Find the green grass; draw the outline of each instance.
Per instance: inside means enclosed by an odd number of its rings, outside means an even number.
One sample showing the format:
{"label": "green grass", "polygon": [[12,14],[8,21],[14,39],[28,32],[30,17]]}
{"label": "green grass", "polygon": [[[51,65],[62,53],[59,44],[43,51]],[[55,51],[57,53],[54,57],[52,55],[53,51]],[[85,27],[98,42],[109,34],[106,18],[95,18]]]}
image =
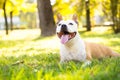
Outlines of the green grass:
{"label": "green grass", "polygon": [[[71,61],[70,62],[62,64],[59,64],[59,39],[55,36],[48,37],[42,38],[44,37],[39,37],[39,30],[20,30],[18,31],[14,31],[9,34],[11,35],[5,36],[4,34],[0,34],[0,80],[120,80],[120,58],[108,58],[100,60],[93,60],[91,65],[88,66],[83,68],[82,65],[84,63]],[[90,32],[85,32],[82,30],[80,30],[81,37],[85,40],[94,42],[102,44],[109,46],[114,50],[120,53],[120,34],[113,34],[113,33],[110,29],[106,30],[103,29],[103,28],[99,28],[103,30],[100,31],[94,30]]]}

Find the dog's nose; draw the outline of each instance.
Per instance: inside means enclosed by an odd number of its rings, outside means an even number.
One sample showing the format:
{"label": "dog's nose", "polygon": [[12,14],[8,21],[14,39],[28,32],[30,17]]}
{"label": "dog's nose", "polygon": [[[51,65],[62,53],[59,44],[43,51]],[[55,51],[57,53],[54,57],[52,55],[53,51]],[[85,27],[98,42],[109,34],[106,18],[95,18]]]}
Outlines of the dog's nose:
{"label": "dog's nose", "polygon": [[63,23],[61,27],[64,28],[68,26],[64,24]]}
{"label": "dog's nose", "polygon": [[67,30],[67,25],[63,24],[62,23],[61,28],[64,32],[65,31]]}
{"label": "dog's nose", "polygon": [[61,26],[61,32],[67,32],[68,30],[67,29],[67,25],[63,24]]}

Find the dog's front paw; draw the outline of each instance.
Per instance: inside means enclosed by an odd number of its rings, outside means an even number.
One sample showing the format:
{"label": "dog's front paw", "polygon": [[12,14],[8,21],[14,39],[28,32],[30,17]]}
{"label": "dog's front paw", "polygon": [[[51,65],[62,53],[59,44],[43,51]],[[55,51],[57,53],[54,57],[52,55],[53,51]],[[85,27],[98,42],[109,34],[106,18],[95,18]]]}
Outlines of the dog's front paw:
{"label": "dog's front paw", "polygon": [[65,62],[65,60],[60,60],[59,64],[60,63],[61,64]]}
{"label": "dog's front paw", "polygon": [[64,59],[60,60],[60,64],[65,63],[68,61],[66,60],[62,60]]}
{"label": "dog's front paw", "polygon": [[86,65],[90,65],[91,63],[92,62],[88,60],[83,63]]}
{"label": "dog's front paw", "polygon": [[90,65],[91,63],[91,61],[87,60],[84,62],[84,65],[83,63],[81,67],[84,68]]}

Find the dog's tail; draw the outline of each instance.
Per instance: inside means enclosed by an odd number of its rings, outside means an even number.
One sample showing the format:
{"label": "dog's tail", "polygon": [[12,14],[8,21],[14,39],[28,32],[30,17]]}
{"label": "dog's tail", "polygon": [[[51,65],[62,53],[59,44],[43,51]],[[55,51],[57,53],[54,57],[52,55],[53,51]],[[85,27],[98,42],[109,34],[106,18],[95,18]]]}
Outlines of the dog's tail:
{"label": "dog's tail", "polygon": [[120,53],[114,52],[113,52],[111,56],[116,57],[120,57]]}

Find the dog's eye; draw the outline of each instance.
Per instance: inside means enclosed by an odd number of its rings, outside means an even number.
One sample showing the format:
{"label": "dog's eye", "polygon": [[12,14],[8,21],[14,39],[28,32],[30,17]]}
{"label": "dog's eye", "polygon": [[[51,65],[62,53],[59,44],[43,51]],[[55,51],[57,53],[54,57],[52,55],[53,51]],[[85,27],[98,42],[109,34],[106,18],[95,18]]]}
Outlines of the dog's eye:
{"label": "dog's eye", "polygon": [[58,24],[58,26],[61,26],[61,24]]}
{"label": "dog's eye", "polygon": [[69,25],[73,25],[73,23],[69,23]]}

